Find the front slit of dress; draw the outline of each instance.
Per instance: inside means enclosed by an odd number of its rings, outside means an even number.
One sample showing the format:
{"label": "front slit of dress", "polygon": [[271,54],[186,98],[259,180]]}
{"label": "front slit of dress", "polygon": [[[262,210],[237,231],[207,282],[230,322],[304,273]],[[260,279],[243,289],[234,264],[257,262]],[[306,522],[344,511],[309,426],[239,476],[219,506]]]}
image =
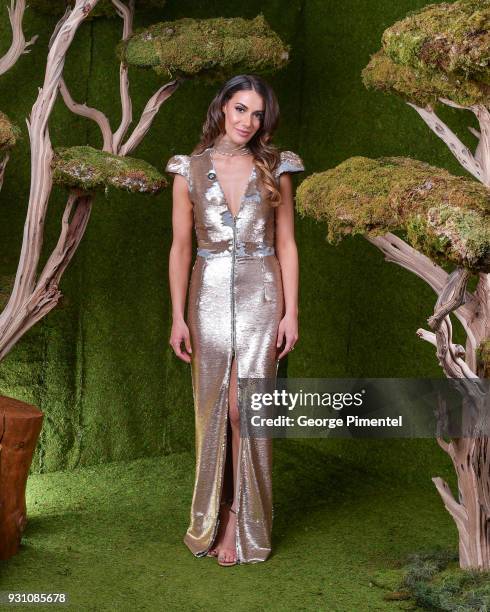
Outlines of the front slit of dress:
{"label": "front slit of dress", "polygon": [[[237,460],[236,474],[232,470],[234,495],[233,500],[235,504],[236,514],[236,528],[235,541],[237,560],[238,565],[241,561],[239,554],[240,548],[240,541],[238,516],[240,503],[241,464],[242,442],[242,437],[240,431],[239,446]],[[221,473],[221,480],[218,492],[220,503],[223,495],[224,481],[228,456],[228,430],[229,410],[230,408],[228,399],[228,408],[226,412],[227,417],[226,436],[223,453],[224,457]],[[237,404],[239,416],[239,423],[241,424],[240,395],[240,386],[238,373],[239,365],[239,361],[236,354],[236,349],[233,349],[229,363],[227,376],[228,382],[228,389],[230,388],[233,359],[236,358],[237,374]],[[217,535],[220,519],[218,515],[210,545],[203,554],[207,554],[213,545]],[[233,453],[233,441],[231,441],[231,453]]]}

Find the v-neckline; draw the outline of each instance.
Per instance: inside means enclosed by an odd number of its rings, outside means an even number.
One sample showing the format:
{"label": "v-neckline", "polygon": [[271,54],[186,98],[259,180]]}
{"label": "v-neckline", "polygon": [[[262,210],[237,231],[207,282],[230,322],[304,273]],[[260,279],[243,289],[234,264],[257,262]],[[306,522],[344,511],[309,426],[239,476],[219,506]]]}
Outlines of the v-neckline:
{"label": "v-neckline", "polygon": [[236,220],[242,209],[244,204],[245,198],[247,194],[249,187],[254,175],[255,169],[255,163],[252,164],[252,168],[244,190],[242,195],[239,201],[239,207],[236,215],[234,215],[231,209],[222,186],[220,182],[216,168],[210,150],[209,157],[212,168],[212,172],[214,173],[216,182],[220,190],[223,197],[223,200],[228,211],[234,220]]}

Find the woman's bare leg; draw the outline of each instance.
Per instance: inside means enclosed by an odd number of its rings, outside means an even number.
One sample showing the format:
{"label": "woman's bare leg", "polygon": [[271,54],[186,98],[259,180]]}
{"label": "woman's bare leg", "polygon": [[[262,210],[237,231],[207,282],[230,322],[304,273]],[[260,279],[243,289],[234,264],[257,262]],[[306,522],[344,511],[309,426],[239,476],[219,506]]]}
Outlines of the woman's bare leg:
{"label": "woman's bare leg", "polygon": [[[234,512],[230,512],[228,507],[222,505],[222,519],[216,540],[210,552],[219,554],[219,561],[231,562],[236,560],[236,545],[235,541],[236,527],[236,516]],[[229,416],[232,432],[232,454],[233,476],[233,488],[236,489],[236,483],[238,459],[238,452],[240,440],[240,422],[237,397],[237,370],[235,357],[233,358],[231,371],[228,400],[229,400]],[[232,509],[236,511],[234,499]]]}

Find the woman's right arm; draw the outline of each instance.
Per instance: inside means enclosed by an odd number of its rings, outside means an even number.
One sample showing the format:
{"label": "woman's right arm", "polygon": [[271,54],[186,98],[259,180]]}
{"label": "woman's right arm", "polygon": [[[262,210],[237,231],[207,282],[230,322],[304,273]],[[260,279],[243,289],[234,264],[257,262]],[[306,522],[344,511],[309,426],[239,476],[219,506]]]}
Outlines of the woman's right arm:
{"label": "woman's right arm", "polygon": [[[189,330],[184,318],[185,307],[189,277],[189,271],[192,255],[192,241],[193,211],[186,179],[182,176],[176,173],[173,184],[173,201],[172,218],[173,238],[169,256],[169,281],[172,305],[172,316],[173,320],[170,340],[169,342],[177,356],[187,363],[191,362],[190,354],[192,353]],[[184,342],[186,352],[181,349]]]}

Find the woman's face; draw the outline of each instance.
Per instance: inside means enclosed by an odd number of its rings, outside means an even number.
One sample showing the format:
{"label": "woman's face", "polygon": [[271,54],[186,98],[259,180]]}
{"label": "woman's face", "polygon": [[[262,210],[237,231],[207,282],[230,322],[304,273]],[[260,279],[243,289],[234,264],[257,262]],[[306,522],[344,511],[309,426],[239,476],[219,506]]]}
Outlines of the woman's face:
{"label": "woman's face", "polygon": [[264,102],[261,96],[254,90],[242,90],[235,93],[222,108],[225,118],[225,131],[230,140],[239,145],[246,144],[256,133],[259,129],[264,115]]}

